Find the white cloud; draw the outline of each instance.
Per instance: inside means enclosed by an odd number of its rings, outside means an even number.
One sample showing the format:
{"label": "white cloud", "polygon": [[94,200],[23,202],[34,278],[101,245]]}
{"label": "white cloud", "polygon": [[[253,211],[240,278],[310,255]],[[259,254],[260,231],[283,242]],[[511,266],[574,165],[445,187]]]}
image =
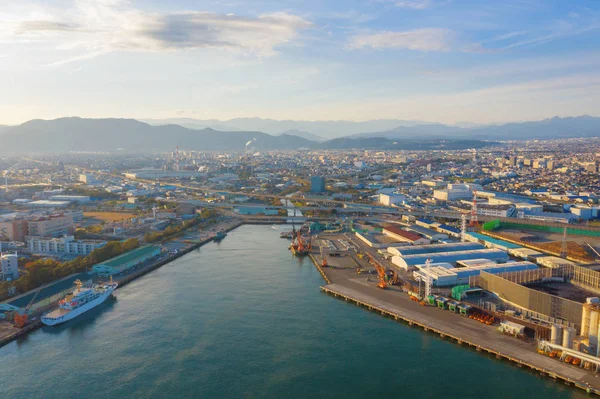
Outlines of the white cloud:
{"label": "white cloud", "polygon": [[352,38],[348,46],[353,49],[368,48],[378,49],[393,48],[400,48],[418,51],[449,51],[452,47],[454,39],[454,32],[446,29],[432,28],[425,28],[400,32],[388,31],[373,33],[366,33],[360,34]]}
{"label": "white cloud", "polygon": [[41,44],[61,50],[75,50],[80,53],[68,56],[74,60],[88,58],[92,55],[118,51],[167,51],[202,48],[226,49],[259,56],[269,56],[275,53],[277,47],[295,39],[299,31],[312,25],[300,17],[286,13],[272,13],[252,17],[197,11],[173,13],[148,13],[135,9],[126,0],[73,0],[69,7],[61,9],[32,4],[30,9],[36,12],[11,13],[0,10],[0,20],[9,21],[0,26],[0,40],[6,43]]}
{"label": "white cloud", "polygon": [[534,46],[551,42],[575,36],[580,35],[600,29],[600,22],[593,20],[590,22],[575,23],[566,21],[557,21],[553,26],[540,29],[533,31],[521,31],[509,33],[480,43],[482,45],[493,44],[494,42],[505,43],[506,40],[520,38],[512,43],[507,43],[496,50],[508,50],[524,46]]}
{"label": "white cloud", "polygon": [[428,8],[431,4],[431,0],[401,0],[394,3],[396,7],[415,9],[419,9],[420,10]]}

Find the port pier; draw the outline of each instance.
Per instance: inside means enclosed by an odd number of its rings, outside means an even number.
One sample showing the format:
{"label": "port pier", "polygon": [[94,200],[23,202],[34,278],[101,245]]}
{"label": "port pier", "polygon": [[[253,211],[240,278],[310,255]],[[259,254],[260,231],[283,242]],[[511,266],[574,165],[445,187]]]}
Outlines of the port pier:
{"label": "port pier", "polygon": [[[540,374],[562,382],[567,385],[579,388],[593,394],[600,395],[600,383],[596,382],[591,374],[579,372],[568,366],[537,354],[525,352],[526,360],[519,355],[522,349],[516,346],[508,352],[505,348],[497,348],[493,339],[488,346],[473,339],[465,339],[464,337],[448,331],[448,323],[441,322],[437,325],[421,321],[402,312],[390,309],[388,305],[373,303],[375,298],[369,298],[362,294],[337,284],[327,285],[319,288],[324,292],[335,297],[357,305],[404,323],[409,326],[417,326],[426,332],[435,334],[443,339],[452,341],[460,345],[466,345],[480,352],[493,356],[497,359],[511,362],[520,368],[525,367]],[[585,377],[581,378],[583,373]]]}
{"label": "port pier", "polygon": [[525,368],[538,375],[542,375],[569,386],[581,389],[590,394],[600,395],[600,382],[595,374],[536,353],[536,346],[502,334],[495,328],[472,320],[466,317],[431,306],[422,306],[412,301],[400,290],[393,287],[383,290],[376,287],[376,283],[356,274],[355,267],[349,266],[350,260],[338,260],[349,265],[336,267],[321,267],[322,260],[319,254],[314,251],[310,255],[310,259],[323,278],[326,284],[320,287],[321,291],[327,294],[390,318],[409,327],[417,327],[428,333],[434,334],[441,339],[450,341],[501,361],[508,361],[520,368]]}

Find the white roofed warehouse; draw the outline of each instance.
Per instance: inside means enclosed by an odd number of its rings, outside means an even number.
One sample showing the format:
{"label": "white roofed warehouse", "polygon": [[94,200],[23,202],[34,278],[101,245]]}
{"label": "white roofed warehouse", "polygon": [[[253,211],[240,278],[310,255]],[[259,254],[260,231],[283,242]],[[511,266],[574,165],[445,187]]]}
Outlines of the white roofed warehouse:
{"label": "white roofed warehouse", "polygon": [[505,262],[509,260],[507,253],[498,249],[484,249],[480,250],[449,252],[427,253],[402,256],[404,257],[396,256],[392,257],[392,263],[404,270],[411,270],[415,265],[424,264],[429,260],[434,263],[455,263],[460,260],[479,259],[488,259],[497,262]]}

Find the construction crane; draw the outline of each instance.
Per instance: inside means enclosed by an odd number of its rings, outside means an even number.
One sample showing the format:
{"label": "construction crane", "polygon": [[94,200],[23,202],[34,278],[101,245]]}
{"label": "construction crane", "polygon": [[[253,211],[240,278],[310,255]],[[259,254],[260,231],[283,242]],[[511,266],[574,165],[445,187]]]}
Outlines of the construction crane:
{"label": "construction crane", "polygon": [[371,263],[375,268],[379,276],[380,280],[376,286],[382,289],[386,289],[388,287],[387,278],[386,274],[385,269],[370,253],[368,253],[368,257],[369,257]]}
{"label": "construction crane", "polygon": [[560,256],[561,257],[566,259],[568,256],[568,252],[567,233],[567,227],[564,227],[563,235],[562,240]]}
{"label": "construction crane", "polygon": [[391,284],[394,285],[399,285],[403,282],[402,281],[395,270],[394,269],[393,274],[391,281]]}
{"label": "construction crane", "polygon": [[475,226],[478,224],[477,207],[477,191],[473,189],[473,199],[471,211],[471,226]]}
{"label": "construction crane", "polygon": [[300,231],[298,230],[292,240],[290,247],[290,249],[294,255],[299,256],[304,256],[308,254],[311,249],[311,244],[306,242],[302,236]]}
{"label": "construction crane", "polygon": [[307,254],[311,249],[311,243],[306,241],[305,240],[302,236],[299,230],[298,233],[298,242],[299,250],[301,251],[305,251]]}
{"label": "construction crane", "polygon": [[28,320],[29,314],[32,306],[40,292],[43,290],[44,286],[42,286],[34,295],[26,307],[20,311],[17,311],[14,316],[14,320],[15,326],[19,328],[23,328],[26,324]]}

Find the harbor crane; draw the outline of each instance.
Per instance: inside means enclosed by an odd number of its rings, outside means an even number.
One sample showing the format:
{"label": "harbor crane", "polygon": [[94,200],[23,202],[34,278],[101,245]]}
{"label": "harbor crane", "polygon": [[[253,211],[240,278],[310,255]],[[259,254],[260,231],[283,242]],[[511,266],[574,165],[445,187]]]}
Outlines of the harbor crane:
{"label": "harbor crane", "polygon": [[299,256],[303,256],[308,255],[309,251],[311,250],[311,246],[310,242],[306,242],[302,235],[299,229],[293,237],[291,245],[290,244],[290,249],[294,255]]}
{"label": "harbor crane", "polygon": [[15,326],[19,328],[23,328],[27,324],[32,305],[39,294],[43,290],[44,286],[42,286],[34,295],[26,307],[21,310],[16,312],[14,316],[14,320]]}
{"label": "harbor crane", "polygon": [[385,289],[388,287],[387,278],[386,274],[385,269],[370,253],[367,253],[368,256],[371,264],[374,266],[378,274],[380,279],[377,285],[377,287],[382,288],[380,289]]}

